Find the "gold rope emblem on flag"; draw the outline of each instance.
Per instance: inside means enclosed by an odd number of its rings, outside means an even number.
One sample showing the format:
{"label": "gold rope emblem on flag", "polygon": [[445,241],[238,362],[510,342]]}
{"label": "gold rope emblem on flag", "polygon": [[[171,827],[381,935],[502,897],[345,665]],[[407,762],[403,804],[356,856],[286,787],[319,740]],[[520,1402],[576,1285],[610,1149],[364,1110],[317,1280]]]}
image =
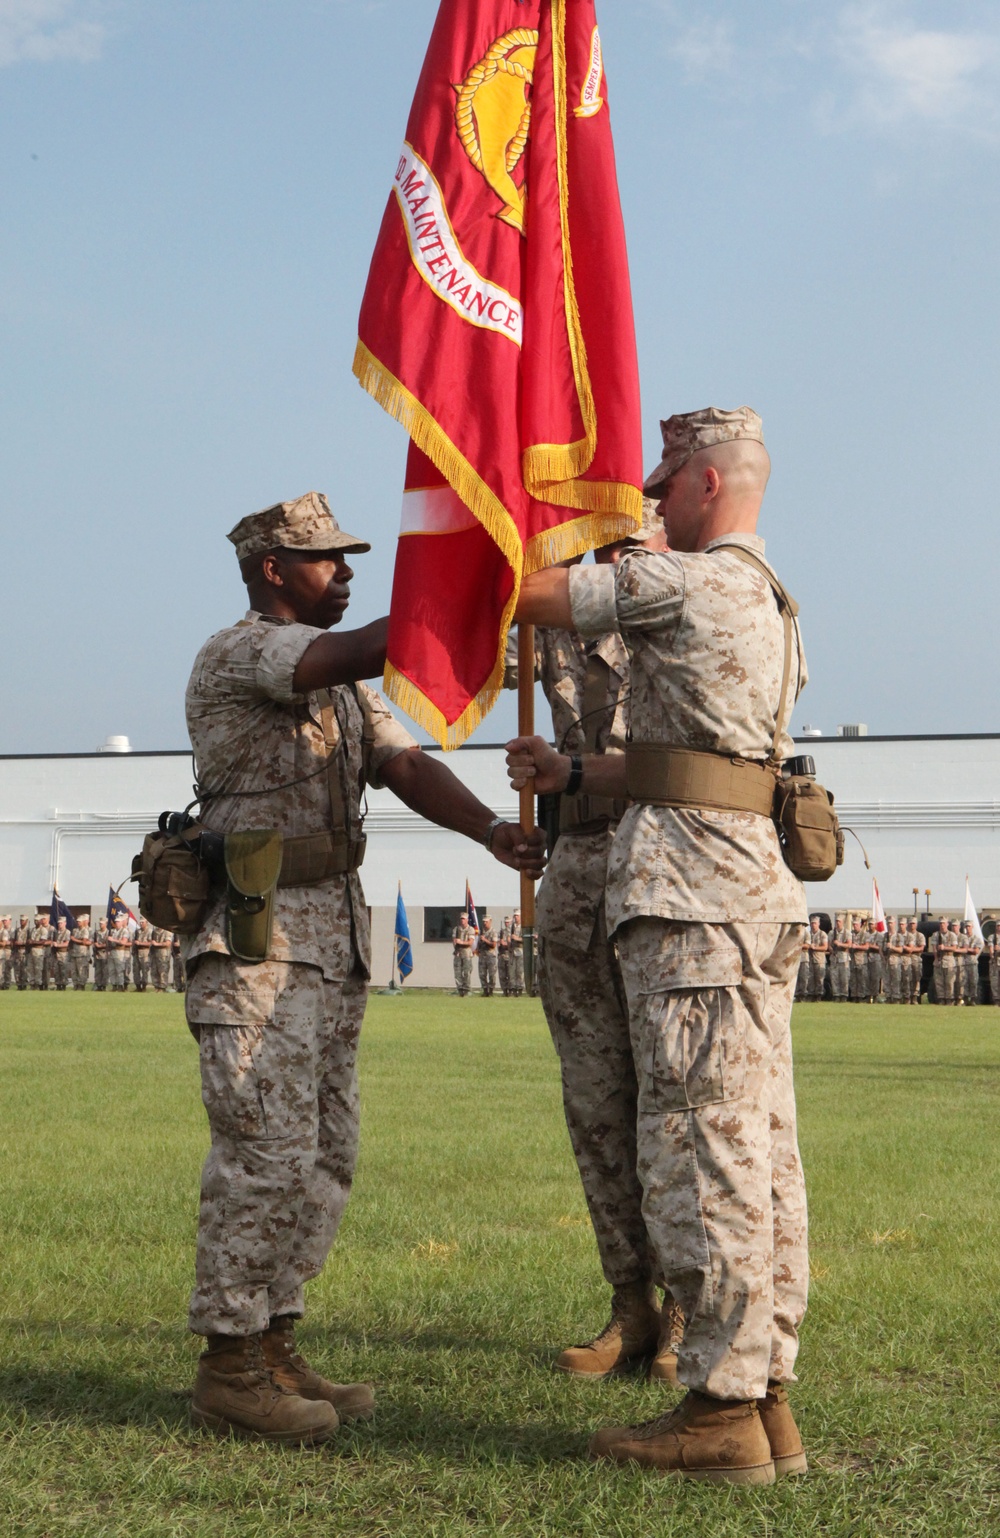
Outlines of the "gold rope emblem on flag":
{"label": "gold rope emblem on flag", "polygon": [[457,88],[456,123],[458,133],[466,153],[504,205],[497,217],[524,234],[526,189],[514,181],[513,174],[523,155],[529,135],[531,112],[530,92],[539,37],[537,31],[516,27],[498,39]]}

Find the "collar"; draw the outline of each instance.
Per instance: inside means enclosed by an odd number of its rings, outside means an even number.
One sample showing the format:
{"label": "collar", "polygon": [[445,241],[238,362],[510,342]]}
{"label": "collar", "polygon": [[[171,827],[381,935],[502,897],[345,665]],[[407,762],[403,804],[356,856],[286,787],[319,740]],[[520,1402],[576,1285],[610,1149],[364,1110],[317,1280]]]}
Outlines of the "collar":
{"label": "collar", "polygon": [[706,553],[721,545],[740,545],[760,555],[764,554],[765,542],[759,535],[737,532],[729,534],[723,535],[708,543],[699,553]]}

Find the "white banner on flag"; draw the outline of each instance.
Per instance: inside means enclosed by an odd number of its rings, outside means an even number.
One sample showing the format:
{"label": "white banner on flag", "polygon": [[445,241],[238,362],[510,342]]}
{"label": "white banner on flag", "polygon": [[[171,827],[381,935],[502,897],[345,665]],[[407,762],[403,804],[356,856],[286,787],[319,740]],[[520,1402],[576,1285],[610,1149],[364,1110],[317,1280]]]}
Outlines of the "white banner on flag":
{"label": "white banner on flag", "polygon": [[971,895],[968,876],[966,876],[965,903],[963,919],[972,923],[973,931],[980,945],[984,944],[984,938],[976,908]]}

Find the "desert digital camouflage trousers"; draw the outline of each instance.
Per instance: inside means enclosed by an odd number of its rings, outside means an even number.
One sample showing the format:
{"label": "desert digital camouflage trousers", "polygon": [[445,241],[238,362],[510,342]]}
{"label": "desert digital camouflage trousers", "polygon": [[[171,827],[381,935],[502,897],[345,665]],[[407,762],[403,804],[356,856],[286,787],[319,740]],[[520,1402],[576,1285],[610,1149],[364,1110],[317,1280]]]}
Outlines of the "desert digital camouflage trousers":
{"label": "desert digital camouflage trousers", "polygon": [[318,1275],[330,1249],[349,1196],[358,1147],[359,1111],[356,1057],[367,986],[357,971],[343,984],[326,981],[319,969],[305,964],[269,962],[253,967],[216,954],[201,957],[187,983],[187,1019],[199,1040],[202,1092],[213,1140],[202,1174],[195,1286],[190,1303],[189,1326],[197,1334],[245,1335],[262,1331],[275,1315],[302,1315],[304,1283]]}
{"label": "desert digital camouflage trousers", "polygon": [[603,896],[595,906],[594,892],[602,892],[606,872],[608,835],[565,835],[558,840],[539,895],[539,992],[560,1064],[565,1118],[586,1199],[605,1279],[613,1287],[651,1278],[656,1266],[642,1213],[642,1191],[637,1172],[636,1131],[637,1084],[625,999],[616,956],[606,934]]}
{"label": "desert digital camouflage trousers", "polygon": [[465,948],[455,950],[453,954],[453,971],[456,988],[460,994],[468,993],[471,987],[472,975],[472,954],[471,950]]}
{"label": "desert digital camouflage trousers", "polygon": [[488,996],[493,995],[497,982],[497,955],[495,950],[479,951],[478,958],[478,965],[479,979],[482,992]]}
{"label": "desert digital camouflage trousers", "polygon": [[790,1017],[803,927],[793,924],[706,925],[640,917],[622,926],[616,936],[629,1009],[638,1082],[638,1173],[644,1189],[643,1213],[665,1280],[687,1318],[677,1368],[685,1386],[720,1398],[746,1400],[764,1395],[768,1380],[792,1381],[808,1286],[807,1222],[804,1183],[797,1143],[790,1032]]}

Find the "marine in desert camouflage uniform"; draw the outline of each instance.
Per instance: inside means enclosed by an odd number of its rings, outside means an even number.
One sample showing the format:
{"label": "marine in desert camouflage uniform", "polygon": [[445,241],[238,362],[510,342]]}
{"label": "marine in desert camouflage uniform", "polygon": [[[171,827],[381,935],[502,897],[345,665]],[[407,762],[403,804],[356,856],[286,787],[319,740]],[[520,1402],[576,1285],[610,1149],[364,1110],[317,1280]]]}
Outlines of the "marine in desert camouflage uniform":
{"label": "marine in desert camouflage uniform", "polygon": [[14,975],[14,963],[13,932],[11,928],[11,915],[2,915],[0,919],[0,989],[9,991]]}
{"label": "marine in desert camouflage uniform", "polygon": [[[676,1310],[661,1314],[655,1287],[655,1258],[642,1213],[642,1190],[637,1171],[636,1130],[637,1082],[623,985],[614,948],[608,937],[604,896],[609,852],[626,801],[580,795],[560,798],[560,831],[538,894],[537,911],[540,997],[560,1063],[564,1111],[606,1282],[612,1290],[610,1323],[590,1341],[563,1351],[554,1365],[571,1374],[599,1378],[651,1359],[653,1376],[676,1382]],[[625,642],[617,632],[587,641],[569,629],[536,629],[536,670],[551,708],[554,742],[567,753],[622,754],[625,748],[629,663]],[[598,560],[613,562],[627,546],[623,543],[597,553]],[[650,519],[642,532],[662,539],[662,523]]]}
{"label": "marine in desert camouflage uniform", "polygon": [[127,917],[120,913],[114,920],[108,933],[106,957],[107,967],[107,980],[110,991],[127,991],[132,964],[132,937],[129,931]]}
{"label": "marine in desert camouflage uniform", "polygon": [[811,1000],[820,1001],[824,1000],[829,951],[829,942],[827,934],[821,929],[819,917],[814,915],[810,921],[810,927],[806,941],[806,947],[809,958],[809,973],[808,996]]}
{"label": "marine in desert camouflage uniform", "polygon": [[132,966],[132,976],[136,991],[142,992],[146,991],[149,979],[150,958],[153,930],[149,922],[144,917],[140,922],[133,937]]}
{"label": "marine in desert camouflage uniform", "polygon": [[876,921],[873,915],[866,932],[866,941],[868,948],[868,997],[870,1002],[878,1003],[881,994],[884,966],[883,954],[884,932],[876,928]]}
{"label": "marine in desert camouflage uniform", "polygon": [[60,917],[52,934],[51,943],[52,960],[51,964],[52,976],[57,991],[65,991],[71,977],[70,954],[72,934],[64,917]]}
{"label": "marine in desert camouflage uniform", "polygon": [[38,990],[46,988],[46,959],[51,948],[51,938],[52,932],[47,919],[41,915],[37,915],[27,937],[27,982],[30,989]]}
{"label": "marine in desert camouflage uniform", "polygon": [[510,945],[511,915],[505,915],[502,922],[497,941],[497,966],[499,986],[504,997],[510,997]]}
{"label": "marine in desert camouflage uniform", "polygon": [[[661,509],[670,553],[630,552],[615,569],[588,567],[532,574],[522,587],[517,620],[552,625],[571,623],[584,636],[621,631],[631,654],[630,743],[625,757],[585,758],[581,789],[596,794],[632,794],[610,853],[607,895],[608,927],[616,941],[627,993],[638,1084],[638,1159],[645,1219],[662,1271],[687,1317],[677,1371],[689,1393],[677,1411],[640,1428],[609,1428],[591,1440],[592,1455],[705,1477],[761,1484],[806,1465],[783,1386],[792,1380],[808,1286],[805,1191],[797,1143],[789,1023],[806,917],[805,891],[785,864],[770,811],[712,810],[649,794],[666,772],[664,747],[763,763],[795,751],[782,724],[806,677],[797,624],[793,624],[792,683],[781,700],[786,649],[783,620],[770,581],[726,545],[763,560],[763,545],[753,532],[769,465],[756,415],[745,408],[733,414],[710,410],[664,423],[664,464],[646,488],[665,480]],[[515,740],[510,755],[515,789],[535,770],[541,794],[564,789],[573,765],[539,738]],[[764,769],[742,778],[766,804]]]}
{"label": "marine in desert camouflage uniform", "polygon": [[510,942],[509,963],[509,983],[511,996],[522,996],[524,991],[524,967],[523,936],[520,911],[516,910],[512,916],[509,938]]}
{"label": "marine in desert camouflage uniform", "polygon": [[471,989],[473,952],[476,937],[475,932],[469,924],[467,914],[463,912],[460,916],[459,924],[452,930],[453,956],[453,969],[456,989],[460,997],[466,997]]}
{"label": "marine in desert camouflage uniform", "polygon": [[903,996],[904,947],[906,937],[900,930],[895,916],[889,916],[887,923],[887,931],[884,938],[883,958],[887,999],[889,1003],[901,1003]]}
{"label": "marine in desert camouflage uniform", "polygon": [[926,946],[926,937],[920,932],[916,917],[912,917],[907,920],[904,948],[903,1001],[912,1005],[919,1005],[922,989],[923,961]]}
{"label": "marine in desert camouflage uniform", "polygon": [[99,919],[97,931],[94,936],[93,950],[94,968],[94,991],[106,991],[108,984],[108,962],[109,934],[107,918],[103,916]]}
{"label": "marine in desert camouflage uniform", "polygon": [[831,986],[831,994],[834,1001],[847,1001],[850,995],[851,967],[851,933],[846,924],[846,920],[844,914],[836,914],[834,928],[830,938],[830,959],[829,966]]}
{"label": "marine in desert camouflage uniform", "polygon": [[479,981],[482,994],[487,998],[493,995],[497,981],[497,935],[493,927],[492,920],[489,916],[484,916],[477,948]]}
{"label": "marine in desert camouflage uniform", "polygon": [[986,949],[988,956],[990,996],[992,1005],[1000,1005],[1000,935],[995,928],[993,933],[986,943]]}
{"label": "marine in desert camouflage uniform", "polygon": [[159,927],[153,927],[150,950],[150,973],[155,992],[166,992],[169,983],[171,946],[173,937],[170,931]]}
{"label": "marine in desert camouflage uniform", "polygon": [[19,991],[24,991],[28,985],[28,941],[30,934],[31,926],[27,915],[22,913],[19,917],[18,926],[13,932],[14,972]]}
{"label": "marine in desert camouflage uniform", "polygon": [[202,1090],[212,1137],[202,1179],[195,1285],[189,1311],[190,1329],[209,1338],[199,1366],[191,1412],[200,1424],[291,1442],[324,1441],[342,1418],[370,1417],[374,1398],[368,1385],[331,1385],[295,1352],[293,1326],[304,1310],[304,1284],[319,1273],[334,1239],[352,1182],[358,1137],[357,1049],[370,969],[369,921],[357,869],[363,848],[363,784],[386,785],[412,809],[489,846],[501,862],[538,874],[540,841],[493,816],[434,756],[423,754],[373,690],[353,681],[383,672],[386,620],[340,637],[327,634],[346,612],[352,575],[345,553],[370,547],[339,529],[323,496],[311,493],[242,520],[231,533],[252,606],[244,620],[213,635],[195,661],[186,696],[188,726],[197,765],[203,822],[215,834],[274,828],[282,832],[282,876],[273,895],[273,931],[265,960],[238,961],[228,945],[225,891],[213,901],[197,934],[185,940],[187,1020],[199,1043]]}
{"label": "marine in desert camouflage uniform", "polygon": [[850,997],[852,1001],[861,1002],[867,1000],[867,992],[869,971],[868,966],[867,932],[859,918],[854,918],[851,927],[851,972]]}
{"label": "marine in desert camouflage uniform", "polygon": [[966,920],[963,924],[965,954],[962,959],[963,984],[962,991],[963,1003],[971,1006],[979,1004],[979,958],[984,946],[978,937],[970,920]]}
{"label": "marine in desert camouflage uniform", "polygon": [[935,1002],[940,1005],[953,1005],[957,1003],[956,991],[957,950],[949,919],[942,919],[937,932],[931,935],[928,946],[932,959]]}
{"label": "marine in desert camouflage uniform", "polygon": [[75,991],[84,991],[88,982],[93,944],[93,938],[90,928],[90,913],[84,913],[77,922],[71,936],[70,959],[70,975]]}

